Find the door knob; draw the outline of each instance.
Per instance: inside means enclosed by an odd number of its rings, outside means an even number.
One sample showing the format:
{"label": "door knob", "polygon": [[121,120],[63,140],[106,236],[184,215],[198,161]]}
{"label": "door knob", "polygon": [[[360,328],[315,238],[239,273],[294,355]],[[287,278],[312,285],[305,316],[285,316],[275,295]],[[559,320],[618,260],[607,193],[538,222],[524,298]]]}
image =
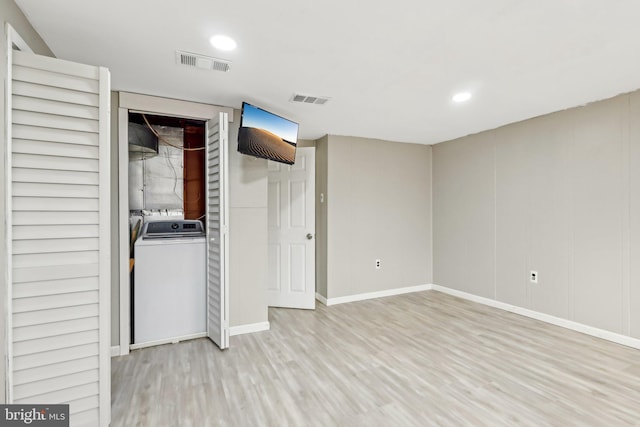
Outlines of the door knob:
{"label": "door knob", "polygon": [[310,240],[314,237],[313,236],[311,233],[308,233],[306,236],[307,239]]}

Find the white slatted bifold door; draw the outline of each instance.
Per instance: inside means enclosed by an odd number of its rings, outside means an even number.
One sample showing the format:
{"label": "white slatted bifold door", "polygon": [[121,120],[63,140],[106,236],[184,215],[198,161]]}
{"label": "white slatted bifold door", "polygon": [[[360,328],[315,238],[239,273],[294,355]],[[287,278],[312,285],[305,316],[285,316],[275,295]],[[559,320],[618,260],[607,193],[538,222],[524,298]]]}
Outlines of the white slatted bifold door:
{"label": "white slatted bifold door", "polygon": [[228,138],[228,113],[220,113],[218,118],[211,120],[207,122],[207,190],[207,207],[206,211],[207,231],[207,336],[223,350],[229,346],[229,328],[228,323],[229,301],[228,295],[227,262],[228,245],[227,232],[228,228],[227,187],[226,153]]}
{"label": "white slatted bifold door", "polygon": [[21,52],[12,51],[9,111],[11,123],[9,143],[8,198],[10,287],[9,328],[9,400],[14,403],[52,404],[70,403],[70,426],[107,426],[110,420],[109,310],[110,299],[109,234],[109,71],[104,69]]}

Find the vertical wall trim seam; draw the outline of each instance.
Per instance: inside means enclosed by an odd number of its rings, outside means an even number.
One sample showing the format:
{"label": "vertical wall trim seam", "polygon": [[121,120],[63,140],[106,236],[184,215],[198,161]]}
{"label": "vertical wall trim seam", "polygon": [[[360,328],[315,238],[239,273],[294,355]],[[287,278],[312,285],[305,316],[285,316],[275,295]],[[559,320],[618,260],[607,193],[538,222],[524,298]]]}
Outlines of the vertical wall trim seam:
{"label": "vertical wall trim seam", "polygon": [[575,239],[575,229],[573,220],[575,216],[575,198],[574,194],[575,168],[576,138],[576,133],[575,112],[571,114],[570,127],[570,134],[569,153],[568,158],[569,162],[568,175],[568,190],[570,199],[569,202],[569,212],[568,231],[569,239],[568,248],[569,254],[568,277],[569,281],[568,285],[568,320],[574,320],[575,318]]}
{"label": "vertical wall trim seam", "polygon": [[493,157],[493,202],[494,206],[493,215],[493,254],[493,298],[498,301],[497,294],[497,145],[495,131],[492,131]]}
{"label": "vertical wall trim seam", "polygon": [[630,151],[631,123],[630,119],[631,103],[631,96],[626,94],[626,101],[623,112],[623,120],[621,124],[620,130],[622,134],[622,153],[621,153],[623,180],[623,191],[622,195],[623,199],[622,236],[622,256],[623,258],[621,263],[623,286],[620,304],[621,304],[622,327],[623,331],[626,335],[631,335],[630,277],[631,273],[630,265],[631,213],[631,181],[630,177],[631,166]]}
{"label": "vertical wall trim seam", "polygon": [[430,273],[431,279],[429,283],[433,283],[435,279],[435,270],[434,243],[434,196],[433,187],[434,189],[433,180],[433,165],[434,163],[433,158],[434,154],[433,145],[429,145],[429,152],[430,184],[429,188],[430,206],[430,255],[431,261],[430,265],[431,271]]}
{"label": "vertical wall trim seam", "polygon": [[324,234],[324,255],[325,283],[325,295],[326,299],[330,299],[329,281],[330,283],[330,273],[329,244],[330,240],[329,235],[330,226],[329,225],[330,217],[329,212],[330,194],[330,170],[329,145],[330,137],[327,133],[326,137],[325,148],[325,162],[324,166],[325,170],[325,178],[324,182],[325,186],[324,191],[324,203],[323,212],[325,221]]}
{"label": "vertical wall trim seam", "polygon": [[[527,271],[534,269],[539,272],[538,260],[534,263],[534,234],[533,206],[534,204],[533,197],[527,197],[526,212],[522,212],[524,220],[527,225],[527,247],[525,251],[525,269],[521,278],[525,291],[525,308],[533,308],[533,290],[530,284],[530,279],[527,275]],[[533,174],[526,173],[525,188],[527,194],[531,195],[534,187]],[[526,154],[530,147],[530,143],[524,145],[524,154],[525,161],[531,159],[532,156]],[[530,168],[530,164],[525,167]]]}

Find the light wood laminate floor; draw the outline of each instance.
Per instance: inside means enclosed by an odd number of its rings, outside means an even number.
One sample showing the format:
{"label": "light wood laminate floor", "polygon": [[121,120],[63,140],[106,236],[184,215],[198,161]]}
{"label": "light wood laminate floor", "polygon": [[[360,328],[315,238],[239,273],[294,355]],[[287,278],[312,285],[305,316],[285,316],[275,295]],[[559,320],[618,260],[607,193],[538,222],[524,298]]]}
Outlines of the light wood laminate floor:
{"label": "light wood laminate floor", "polygon": [[133,351],[130,355],[112,359],[112,426],[431,426],[640,426],[640,351],[433,291],[429,291],[328,307],[318,304],[316,311],[269,309],[270,331],[233,337],[230,350],[222,352],[206,339]]}

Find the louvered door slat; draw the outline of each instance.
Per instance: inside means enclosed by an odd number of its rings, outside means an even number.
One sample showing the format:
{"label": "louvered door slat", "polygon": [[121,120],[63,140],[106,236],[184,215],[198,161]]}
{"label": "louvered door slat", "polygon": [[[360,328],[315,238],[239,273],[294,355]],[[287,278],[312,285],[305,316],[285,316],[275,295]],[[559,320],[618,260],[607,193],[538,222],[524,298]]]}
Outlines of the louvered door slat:
{"label": "louvered door slat", "polygon": [[71,104],[86,105],[94,108],[99,102],[99,94],[72,90],[63,88],[18,81],[13,81],[13,94],[50,100],[57,100],[62,99]]}
{"label": "louvered door slat", "polygon": [[69,130],[45,128],[19,125],[12,125],[12,134],[14,139],[35,140],[40,141],[59,142],[67,144],[77,144],[97,146],[99,145],[99,138],[97,134],[93,133],[73,131]]}
{"label": "louvered door slat", "polygon": [[98,356],[90,356],[87,357],[40,367],[18,371],[15,372],[14,377],[14,384],[18,385],[22,384],[26,384],[39,381],[45,379],[53,378],[85,371],[93,368],[98,361]]}
{"label": "louvered door slat", "polygon": [[98,213],[94,212],[62,212],[42,211],[33,212],[20,212],[19,216],[13,218],[13,226],[36,224],[40,224],[41,226],[52,225],[77,225],[81,224],[88,225],[95,225],[99,223]]}
{"label": "louvered door slat", "polygon": [[32,240],[15,241],[13,244],[13,254],[30,254],[53,253],[65,252],[86,251],[95,251],[99,250],[99,242],[97,238],[68,238],[66,239]]}
{"label": "louvered door slat", "polygon": [[80,319],[92,317],[93,313],[97,308],[97,304],[87,304],[89,305],[75,306],[67,306],[60,308],[47,309],[36,312],[31,311],[22,313],[14,313],[14,328],[33,325],[42,325],[47,323],[67,320]]}
{"label": "louvered door slat", "polygon": [[98,133],[99,130],[97,120],[83,119],[29,111],[13,110],[13,124],[28,125],[57,129],[83,132]]}
{"label": "louvered door slat", "polygon": [[84,144],[56,143],[32,140],[14,138],[13,145],[13,152],[23,154],[36,154],[54,156],[93,159],[97,158],[98,154],[98,147]]}
{"label": "louvered door slat", "polygon": [[99,187],[90,185],[66,184],[42,183],[26,183],[14,182],[13,187],[13,196],[26,197],[53,197],[68,198],[95,199],[99,199]]}
{"label": "louvered door slat", "polygon": [[77,278],[60,280],[34,281],[25,283],[15,284],[13,291],[13,298],[19,298],[34,297],[48,295],[53,295],[78,292],[89,291],[98,286],[98,277],[81,277]]}
{"label": "louvered door slat", "polygon": [[108,107],[109,99],[108,72],[104,69],[13,51],[11,72],[10,171],[11,192],[10,239],[11,243],[10,266],[10,400],[16,403],[70,403],[70,426],[107,426],[110,418],[110,382],[107,326],[109,307],[109,138]]}
{"label": "louvered door slat", "polygon": [[71,267],[80,264],[99,263],[99,251],[70,251],[66,252],[57,252],[13,255],[13,269],[25,269],[42,266],[58,266],[63,265]]}
{"label": "louvered door slat", "polygon": [[20,96],[13,96],[13,107],[15,110],[30,111],[55,115],[60,115],[86,119],[99,120],[98,107],[89,107],[82,105],[30,97]]}
{"label": "louvered door slat", "polygon": [[[33,397],[39,401],[55,403],[68,403],[92,396],[96,396],[99,392],[99,390],[97,382],[90,382],[90,383],[69,387],[51,392],[36,395]],[[70,417],[74,420],[70,423],[71,425],[86,426],[96,425],[89,422],[81,422],[74,417]],[[70,406],[70,414],[78,413],[73,406]],[[94,418],[94,423],[97,418]]]}
{"label": "louvered door slat", "polygon": [[44,325],[28,326],[14,329],[14,342],[31,340],[43,338],[49,336],[63,335],[73,333],[94,330],[100,327],[96,318],[83,318],[81,319],[77,319],[59,322],[50,322]]}
{"label": "louvered door slat", "polygon": [[[21,168],[47,170],[53,170],[90,172],[99,173],[99,163],[97,159],[81,159],[69,157],[65,157],[46,155],[37,155],[31,154],[13,153],[12,160],[14,167]],[[41,179],[38,171],[31,171],[35,179],[40,178],[42,182],[46,182],[42,177]]]}
{"label": "louvered door slat", "polygon": [[[37,224],[33,225],[27,224],[13,227],[13,239],[16,240],[30,239],[28,240],[49,239],[74,238],[84,238],[99,237],[100,230],[98,225],[43,225]],[[21,218],[22,212],[16,211],[15,215]]]}
{"label": "louvered door slat", "polygon": [[18,65],[14,65],[13,72],[13,80],[20,81],[68,89],[95,94],[99,92],[99,81],[96,77],[88,78],[75,75],[70,75],[63,72],[52,72],[51,70],[26,67]]}

